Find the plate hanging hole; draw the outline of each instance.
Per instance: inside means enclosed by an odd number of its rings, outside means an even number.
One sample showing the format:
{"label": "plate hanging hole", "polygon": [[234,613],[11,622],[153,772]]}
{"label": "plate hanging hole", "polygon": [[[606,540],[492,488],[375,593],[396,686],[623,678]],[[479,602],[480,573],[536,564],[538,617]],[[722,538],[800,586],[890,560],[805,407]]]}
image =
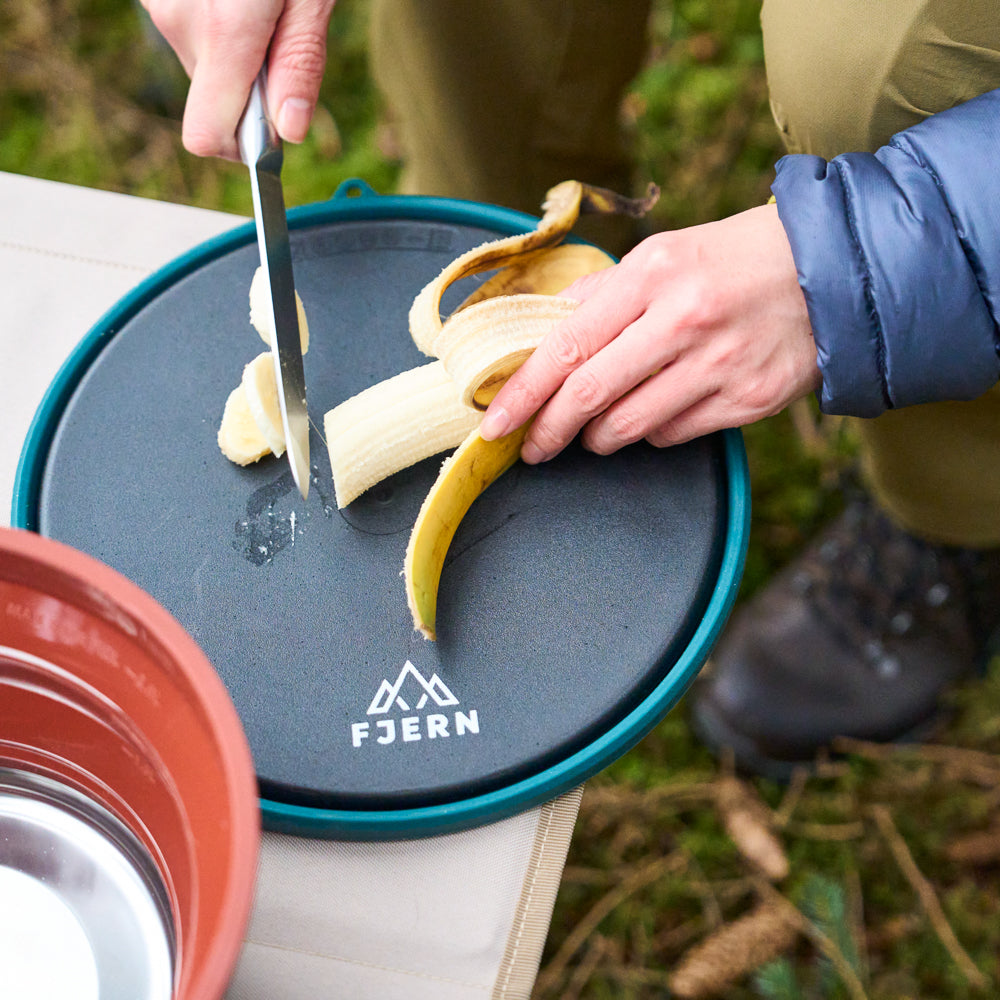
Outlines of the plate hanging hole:
{"label": "plate hanging hole", "polygon": [[377,196],[377,192],[366,182],[359,178],[352,178],[342,182],[335,191],[333,197],[334,200],[339,199],[373,197]]}

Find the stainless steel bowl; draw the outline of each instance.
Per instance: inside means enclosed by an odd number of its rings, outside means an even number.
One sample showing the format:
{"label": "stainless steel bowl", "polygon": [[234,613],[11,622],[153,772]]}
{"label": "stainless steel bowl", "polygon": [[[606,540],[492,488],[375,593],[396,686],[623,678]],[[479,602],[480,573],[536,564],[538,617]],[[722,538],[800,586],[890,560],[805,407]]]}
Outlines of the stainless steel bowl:
{"label": "stainless steel bowl", "polygon": [[169,1000],[173,992],[174,938],[168,897],[152,858],[130,831],[108,811],[67,786],[29,772],[0,767],[0,964],[5,982],[3,994],[25,1000],[72,996],[76,1000]]}

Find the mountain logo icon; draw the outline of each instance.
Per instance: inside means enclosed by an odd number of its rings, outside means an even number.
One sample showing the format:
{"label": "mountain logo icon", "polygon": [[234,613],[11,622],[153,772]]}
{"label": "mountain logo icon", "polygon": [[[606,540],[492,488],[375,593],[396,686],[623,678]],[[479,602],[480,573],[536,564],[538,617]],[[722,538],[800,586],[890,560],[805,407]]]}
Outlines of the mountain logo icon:
{"label": "mountain logo icon", "polygon": [[422,710],[430,700],[440,707],[445,707],[459,704],[458,700],[436,673],[428,680],[420,672],[408,659],[393,684],[384,679],[367,711],[367,715],[385,714],[395,705],[402,711],[407,712],[411,710],[410,705],[403,695],[404,688],[410,699],[417,699],[413,710]]}

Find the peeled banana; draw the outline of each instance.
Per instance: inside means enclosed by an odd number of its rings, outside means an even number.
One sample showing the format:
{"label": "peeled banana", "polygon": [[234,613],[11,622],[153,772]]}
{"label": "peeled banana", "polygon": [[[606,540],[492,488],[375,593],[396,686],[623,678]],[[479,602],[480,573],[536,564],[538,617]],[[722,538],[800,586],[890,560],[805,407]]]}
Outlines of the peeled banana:
{"label": "peeled banana", "polygon": [[284,453],[286,445],[280,408],[276,376],[272,353],[268,351],[259,355],[245,366],[241,382],[250,412],[271,453],[278,457]]}
{"label": "peeled banana", "polygon": [[579,304],[574,300],[550,295],[525,293],[493,299],[485,299],[453,314],[435,340],[435,348],[445,368],[459,388],[461,401],[467,406],[482,411],[486,408],[501,386],[535,349],[550,329],[573,312]]}
{"label": "peeled banana", "polygon": [[[487,243],[458,257],[417,295],[409,315],[411,335],[418,348],[441,359],[469,408],[483,409],[550,329],[572,313],[578,303],[553,295],[580,276],[613,263],[606,254],[560,248],[558,256],[550,248],[564,239],[581,211],[620,211],[635,215],[645,213],[659,195],[654,186],[640,202],[572,181],[555,186],[548,194],[537,229],[531,233]],[[485,442],[475,430],[445,463],[423,504],[412,533],[404,562],[405,587],[415,629],[431,640],[436,638],[437,595],[444,561],[457,527],[476,498],[517,461],[529,424],[502,438]],[[446,289],[460,278],[500,266],[504,268],[473,294],[444,322],[440,315],[440,301]]]}
{"label": "peeled banana", "polygon": [[434,455],[456,447],[480,423],[480,414],[462,404],[456,387],[441,361],[434,361],[371,386],[328,412],[324,419],[324,430],[329,452],[338,508],[344,507],[370,487],[393,473]]}

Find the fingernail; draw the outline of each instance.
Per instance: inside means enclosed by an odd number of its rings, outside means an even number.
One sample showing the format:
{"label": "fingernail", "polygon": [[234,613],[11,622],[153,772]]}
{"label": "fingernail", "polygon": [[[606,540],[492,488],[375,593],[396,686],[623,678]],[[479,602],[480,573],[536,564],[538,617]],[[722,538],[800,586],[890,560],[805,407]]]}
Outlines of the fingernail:
{"label": "fingernail", "polygon": [[305,99],[292,97],[285,100],[281,107],[276,124],[278,132],[285,141],[299,143],[303,141],[308,131],[312,115],[312,104]]}
{"label": "fingernail", "polygon": [[489,410],[484,416],[480,424],[479,431],[481,437],[487,440],[493,440],[502,436],[507,433],[510,423],[510,417],[506,410],[501,407]]}

